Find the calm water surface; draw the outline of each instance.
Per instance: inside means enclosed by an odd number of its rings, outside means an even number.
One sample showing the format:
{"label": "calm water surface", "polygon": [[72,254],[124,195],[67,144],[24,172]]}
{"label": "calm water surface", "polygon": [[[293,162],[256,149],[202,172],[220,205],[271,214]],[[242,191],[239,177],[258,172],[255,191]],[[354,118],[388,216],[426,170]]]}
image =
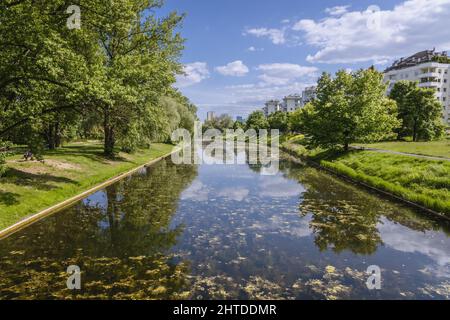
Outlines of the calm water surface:
{"label": "calm water surface", "polygon": [[[49,217],[5,239],[0,241],[0,299],[23,298],[111,298],[161,299],[170,298],[207,299],[345,299],[368,298],[409,299],[450,299],[450,227],[445,222],[432,220],[422,213],[367,192],[305,165],[295,163],[286,157],[281,162],[279,175],[261,176],[259,167],[246,165],[174,165],[168,158],[96,193],[71,207]],[[66,287],[68,265],[78,265],[82,272],[82,291],[69,291]],[[378,265],[382,271],[382,290],[369,290],[366,285],[368,265]]]}

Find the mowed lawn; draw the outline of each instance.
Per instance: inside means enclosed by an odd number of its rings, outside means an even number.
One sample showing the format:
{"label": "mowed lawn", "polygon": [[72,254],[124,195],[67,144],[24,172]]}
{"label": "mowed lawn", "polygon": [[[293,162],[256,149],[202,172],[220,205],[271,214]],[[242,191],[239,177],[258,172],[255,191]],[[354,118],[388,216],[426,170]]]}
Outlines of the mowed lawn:
{"label": "mowed lawn", "polygon": [[[444,214],[450,217],[450,161],[440,160],[432,160],[416,157],[400,155],[381,153],[370,151],[353,151],[345,154],[335,155],[320,159],[321,164],[340,173],[378,188],[390,192],[407,200],[409,200]],[[444,154],[435,151],[434,154]]]}
{"label": "mowed lawn", "polygon": [[143,149],[133,154],[119,153],[117,159],[111,160],[103,157],[101,142],[82,142],[69,144],[55,151],[49,151],[45,153],[43,162],[22,160],[22,154],[13,155],[6,160],[8,169],[4,177],[0,177],[0,229],[10,226],[27,216],[61,202],[109,179],[171,152],[174,146],[166,144],[152,144],[150,149]]}
{"label": "mowed lawn", "polygon": [[369,144],[357,144],[357,146],[394,151],[415,154],[450,158],[450,140],[448,139],[440,141],[420,142],[389,142]]}

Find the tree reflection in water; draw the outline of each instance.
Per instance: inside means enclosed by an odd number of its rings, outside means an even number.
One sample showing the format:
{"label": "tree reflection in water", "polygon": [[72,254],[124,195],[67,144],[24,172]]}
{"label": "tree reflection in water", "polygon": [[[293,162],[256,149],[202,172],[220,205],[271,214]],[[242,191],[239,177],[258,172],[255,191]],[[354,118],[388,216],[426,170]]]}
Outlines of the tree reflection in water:
{"label": "tree reflection in water", "polygon": [[315,243],[321,251],[331,249],[337,253],[348,250],[356,254],[370,255],[376,252],[377,248],[383,243],[378,226],[381,222],[381,215],[389,220],[406,226],[411,229],[424,232],[428,230],[443,230],[447,232],[446,225],[427,217],[416,214],[410,208],[392,205],[388,202],[382,201],[375,197],[368,197],[367,192],[358,189],[357,187],[307,166],[298,171],[299,164],[291,161],[283,161],[281,170],[285,177],[296,180],[304,185],[306,190],[302,195],[302,200],[299,206],[300,216],[312,215],[310,226],[315,235]]}
{"label": "tree reflection in water", "polygon": [[[0,297],[4,299],[19,298],[33,299],[40,298],[128,298],[141,299],[164,298],[186,298],[186,275],[188,268],[187,262],[176,262],[173,255],[168,253],[175,244],[184,227],[170,228],[171,219],[176,210],[180,194],[193,180],[197,174],[197,168],[193,166],[176,166],[164,160],[99,192],[73,207],[52,216],[0,242]],[[67,275],[65,271],[69,265],[79,265],[82,273],[82,291],[69,291],[66,287]]]}

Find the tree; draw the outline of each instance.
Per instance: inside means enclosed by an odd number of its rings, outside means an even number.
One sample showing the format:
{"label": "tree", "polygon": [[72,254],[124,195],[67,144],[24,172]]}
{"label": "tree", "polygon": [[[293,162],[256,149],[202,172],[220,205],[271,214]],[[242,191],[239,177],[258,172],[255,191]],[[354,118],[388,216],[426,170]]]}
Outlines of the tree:
{"label": "tree", "polygon": [[180,126],[193,127],[196,108],[173,87],[176,75],[183,70],[179,60],[184,41],[176,31],[183,17],[174,12],[164,17],[153,12],[162,6],[161,0],[86,0],[79,4],[82,14],[82,27],[78,30],[70,30],[66,25],[68,15],[63,14],[72,2],[65,0],[5,0],[0,3],[0,124],[0,138],[26,143],[37,152],[45,146],[51,149],[58,147],[64,138],[69,139],[77,135],[86,138],[92,133],[97,138],[99,134],[103,135],[105,155],[114,156],[116,141],[128,150],[143,142],[168,136],[164,126],[172,115],[160,105],[160,97],[171,97],[179,103],[173,111],[181,115]]}
{"label": "tree", "polygon": [[210,120],[205,121],[203,125],[203,131],[205,131],[209,129],[217,129],[223,131],[227,129],[232,129],[234,124],[234,122],[230,116],[226,114],[223,114],[218,117],[216,117]]}
{"label": "tree", "polygon": [[257,131],[263,129],[268,129],[269,127],[269,123],[263,112],[259,110],[252,112],[248,117],[247,121],[246,122],[246,129],[253,129]]}
{"label": "tree", "polygon": [[317,97],[314,101],[303,108],[301,112],[301,126],[308,139],[311,146],[315,147],[319,146],[327,148],[341,146],[347,151],[350,144],[357,141],[366,142],[378,141],[393,136],[393,129],[399,126],[400,122],[397,118],[396,102],[385,96],[386,86],[383,82],[383,74],[372,69],[362,70],[352,73],[348,73],[342,70],[337,72],[334,79],[325,72],[318,81]]}
{"label": "tree", "polygon": [[302,131],[301,120],[302,122],[302,108],[298,108],[300,109],[297,109],[290,114],[288,120],[290,130],[294,132],[299,133]]}
{"label": "tree", "polygon": [[271,129],[277,129],[282,133],[288,132],[290,127],[289,120],[289,114],[285,112],[279,111],[276,112],[271,114],[268,118],[268,122]]}
{"label": "tree", "polygon": [[395,83],[390,93],[390,98],[396,101],[398,108],[398,118],[402,121],[402,125],[398,131],[399,137],[412,136],[414,142],[420,139],[429,140],[442,136],[444,129],[441,118],[442,114],[442,106],[435,96],[435,89],[420,88],[416,82],[406,81],[400,81]]}

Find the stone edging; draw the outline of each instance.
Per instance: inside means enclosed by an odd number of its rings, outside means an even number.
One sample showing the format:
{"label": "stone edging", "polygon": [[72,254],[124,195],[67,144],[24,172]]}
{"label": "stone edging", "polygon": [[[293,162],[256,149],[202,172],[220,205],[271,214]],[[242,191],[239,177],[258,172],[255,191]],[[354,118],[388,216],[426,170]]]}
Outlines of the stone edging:
{"label": "stone edging", "polygon": [[88,196],[130,175],[138,171],[143,168],[154,164],[170,156],[174,153],[178,152],[181,149],[178,147],[174,147],[174,149],[169,153],[154,159],[149,162],[132,169],[115,177],[109,179],[77,195],[66,200],[25,218],[14,224],[0,231],[0,240],[7,237],[16,232],[48,216],[58,212],[63,209]]}

